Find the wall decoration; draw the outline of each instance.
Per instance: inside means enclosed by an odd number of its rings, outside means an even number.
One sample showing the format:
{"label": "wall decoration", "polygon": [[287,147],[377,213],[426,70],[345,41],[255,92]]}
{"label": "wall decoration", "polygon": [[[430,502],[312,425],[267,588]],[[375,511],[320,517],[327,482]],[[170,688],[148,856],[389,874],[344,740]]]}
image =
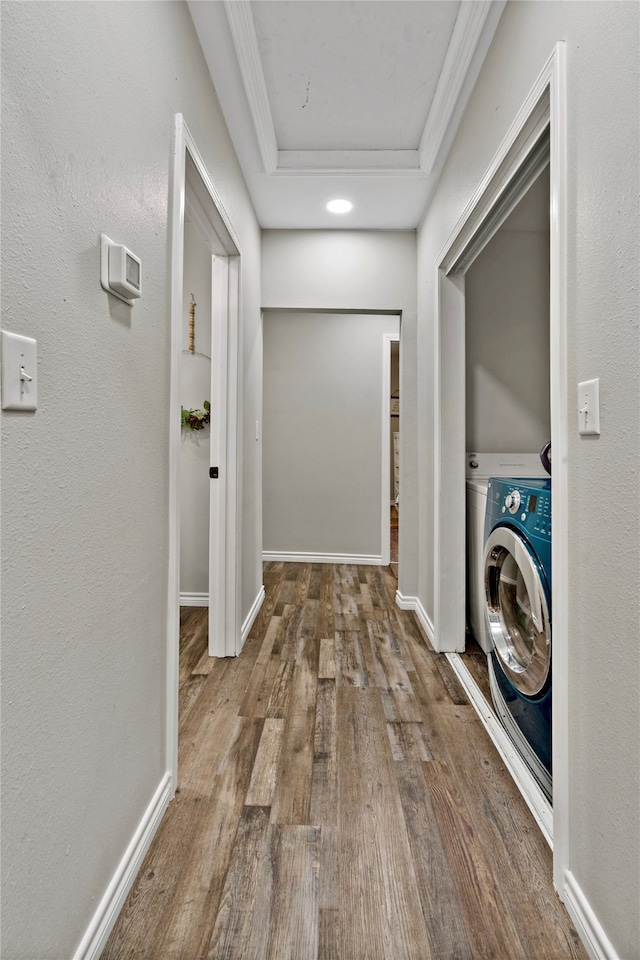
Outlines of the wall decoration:
{"label": "wall decoration", "polygon": [[181,427],[193,430],[201,430],[210,423],[210,405],[209,401],[204,401],[203,405],[203,409],[187,409],[181,406]]}

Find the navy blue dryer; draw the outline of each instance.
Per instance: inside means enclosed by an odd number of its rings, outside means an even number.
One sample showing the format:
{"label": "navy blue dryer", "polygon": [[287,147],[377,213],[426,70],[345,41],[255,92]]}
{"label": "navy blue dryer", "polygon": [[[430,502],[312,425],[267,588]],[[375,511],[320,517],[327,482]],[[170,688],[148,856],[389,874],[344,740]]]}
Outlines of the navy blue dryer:
{"label": "navy blue dryer", "polygon": [[485,618],[494,645],[489,658],[489,675],[494,706],[509,736],[548,797],[552,796],[551,732],[551,480],[490,478],[487,497],[484,560]]}

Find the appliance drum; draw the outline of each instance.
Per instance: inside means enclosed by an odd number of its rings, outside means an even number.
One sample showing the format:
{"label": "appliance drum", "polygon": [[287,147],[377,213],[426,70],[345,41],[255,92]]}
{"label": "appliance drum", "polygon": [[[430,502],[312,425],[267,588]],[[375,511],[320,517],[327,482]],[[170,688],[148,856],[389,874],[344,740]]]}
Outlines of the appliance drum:
{"label": "appliance drum", "polygon": [[541,568],[519,535],[508,526],[494,528],[487,539],[484,556],[484,577],[486,601],[485,614],[490,635],[502,668],[515,689],[525,697],[536,698],[543,693],[550,679],[551,659],[551,629],[548,593]]}

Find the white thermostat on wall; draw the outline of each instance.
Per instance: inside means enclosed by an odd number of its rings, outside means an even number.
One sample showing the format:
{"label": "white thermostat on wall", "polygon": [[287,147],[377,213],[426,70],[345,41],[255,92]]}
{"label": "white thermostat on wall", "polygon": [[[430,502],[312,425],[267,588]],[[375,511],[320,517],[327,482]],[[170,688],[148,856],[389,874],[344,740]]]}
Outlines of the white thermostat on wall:
{"label": "white thermostat on wall", "polygon": [[130,305],[141,296],[141,262],[139,258],[124,246],[116,244],[104,234],[101,234],[101,286],[107,291]]}

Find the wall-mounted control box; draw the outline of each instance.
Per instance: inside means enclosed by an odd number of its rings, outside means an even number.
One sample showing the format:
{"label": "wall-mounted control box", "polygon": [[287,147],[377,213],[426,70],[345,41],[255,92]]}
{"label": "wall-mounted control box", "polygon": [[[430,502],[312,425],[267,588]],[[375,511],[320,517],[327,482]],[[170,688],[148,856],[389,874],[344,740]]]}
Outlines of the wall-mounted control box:
{"label": "wall-mounted control box", "polygon": [[124,246],[113,242],[106,235],[101,234],[101,286],[107,291],[130,305],[141,296],[141,262],[139,258]]}

